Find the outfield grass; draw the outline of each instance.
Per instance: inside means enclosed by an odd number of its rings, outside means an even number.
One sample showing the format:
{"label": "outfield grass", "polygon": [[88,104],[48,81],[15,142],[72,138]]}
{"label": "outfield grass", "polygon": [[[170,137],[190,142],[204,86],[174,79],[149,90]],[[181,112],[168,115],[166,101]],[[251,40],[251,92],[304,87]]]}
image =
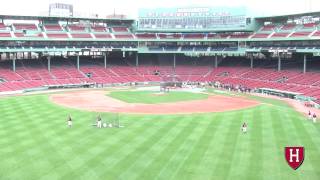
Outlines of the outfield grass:
{"label": "outfield grass", "polygon": [[161,94],[157,94],[157,92],[153,91],[113,91],[106,95],[115,98],[128,103],[137,103],[152,104],[161,103],[174,102],[183,101],[196,100],[207,99],[208,95],[207,94],[197,93],[176,91],[172,91],[168,93]]}
{"label": "outfield grass", "polygon": [[[298,113],[284,104],[276,100],[268,100],[272,105],[265,104],[245,110],[220,113],[188,115],[120,115],[121,123],[126,127],[118,129],[95,129],[91,125],[96,114],[64,108],[51,104],[48,100],[47,95],[33,95],[0,99],[0,179],[28,179],[32,180],[37,179],[80,179],[89,180],[102,179],[106,180],[117,179],[195,179],[199,180],[214,179],[243,179],[247,180],[266,179],[285,179],[289,180],[302,179],[320,180],[320,126],[307,121]],[[292,170],[286,163],[284,156],[284,146],[301,145],[305,147],[305,162],[297,171]],[[65,120],[69,113],[74,117],[74,127],[69,130],[66,126]],[[240,127],[243,121],[247,121],[249,125],[249,130],[247,134],[240,133]],[[116,115],[108,114],[103,114],[103,118],[113,119]]]}

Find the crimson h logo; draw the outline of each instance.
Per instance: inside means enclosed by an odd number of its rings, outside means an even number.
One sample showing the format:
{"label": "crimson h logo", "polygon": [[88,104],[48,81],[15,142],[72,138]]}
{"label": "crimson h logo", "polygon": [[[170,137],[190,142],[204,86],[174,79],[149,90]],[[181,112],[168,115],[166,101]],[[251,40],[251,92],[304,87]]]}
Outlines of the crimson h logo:
{"label": "crimson h logo", "polygon": [[291,168],[295,170],[301,166],[304,160],[304,147],[285,147],[285,157],[288,164]]}

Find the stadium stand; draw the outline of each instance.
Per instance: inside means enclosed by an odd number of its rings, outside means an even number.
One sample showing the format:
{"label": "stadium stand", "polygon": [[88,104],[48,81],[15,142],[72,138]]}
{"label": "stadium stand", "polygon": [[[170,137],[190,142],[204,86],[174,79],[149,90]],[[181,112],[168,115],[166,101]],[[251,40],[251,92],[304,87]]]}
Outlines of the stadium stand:
{"label": "stadium stand", "polygon": [[70,24],[66,27],[68,27],[69,31],[74,32],[74,31],[79,32],[86,32],[86,28],[83,26],[74,24]]}
{"label": "stadium stand", "polygon": [[157,39],[157,35],[152,33],[141,33],[143,34],[139,33],[134,35],[136,36],[136,37],[140,39]]}
{"label": "stadium stand", "polygon": [[19,23],[14,23],[12,24],[15,30],[29,30],[38,31],[38,27],[34,24]]}
{"label": "stadium stand", "polygon": [[95,32],[107,32],[107,28],[105,26],[99,25],[92,25],[91,28],[92,31]]}
{"label": "stadium stand", "polygon": [[112,37],[113,36],[109,33],[94,33],[95,38],[100,39],[111,39]]}
{"label": "stadium stand", "polygon": [[59,32],[63,31],[62,27],[58,24],[47,24],[43,25],[43,26],[46,32],[47,31],[54,31]]}
{"label": "stadium stand", "polygon": [[32,38],[30,37],[35,38],[43,38],[44,37],[42,33],[28,34],[15,32],[14,35],[14,36],[19,38],[23,37],[27,37]]}
{"label": "stadium stand", "polygon": [[288,24],[284,24],[280,29],[282,31],[289,31],[293,30],[296,26],[296,24],[292,23]]}
{"label": "stadium stand", "polygon": [[[18,23],[14,22],[10,25],[5,21],[0,24],[0,39],[2,39],[0,58],[0,91],[19,90],[49,85],[74,84],[87,82],[104,84],[113,83],[158,82],[175,75],[179,80],[187,82],[213,82],[218,81],[222,83],[245,86],[253,89],[260,88],[269,88],[302,93],[307,96],[320,98],[320,74],[317,69],[319,65],[315,63],[320,53],[320,44],[318,40],[320,36],[318,20],[304,23],[301,19],[288,21],[283,18],[256,18],[254,26],[245,26],[236,28],[232,26],[214,30],[195,25],[193,30],[186,22],[170,25],[171,30],[162,30],[160,25],[153,31],[145,31],[137,29],[132,20],[125,20],[108,19],[101,21],[88,21],[87,23],[70,21],[75,24],[67,24],[64,19],[57,21],[45,21],[39,17],[33,20],[41,23]],[[52,65],[49,71],[47,61],[34,62],[27,59],[43,59],[49,57],[71,58],[73,62],[52,60]],[[101,59],[108,61],[114,61],[107,65],[101,63]],[[77,54],[81,59],[79,65],[75,64]],[[233,61],[227,59],[238,57],[241,60]],[[305,66],[303,72],[301,64],[306,63],[312,63]],[[70,52],[66,46],[77,50]],[[283,70],[278,64],[282,64],[287,69]],[[18,62],[11,61],[14,59],[23,59]],[[87,61],[89,59],[97,60],[97,62]],[[88,78],[87,73],[93,75]],[[147,23],[142,27],[148,27]],[[255,68],[249,68],[250,64]],[[251,63],[250,57],[254,59]],[[51,47],[55,51],[50,51]],[[12,63],[17,63],[14,67]]]}
{"label": "stadium stand", "polygon": [[48,38],[57,39],[65,39],[69,38],[68,34],[66,33],[48,33],[50,32],[46,33],[46,34]]}
{"label": "stadium stand", "polygon": [[183,38],[186,39],[203,39],[205,36],[205,34],[184,34]]}
{"label": "stadium stand", "polygon": [[87,39],[88,38],[92,38],[91,34],[87,33],[71,33],[71,36],[74,38],[83,38]]}
{"label": "stadium stand", "polygon": [[307,32],[303,31],[301,32],[295,32],[290,35],[290,37],[306,37],[310,35],[311,33],[312,32]]}
{"label": "stadium stand", "polygon": [[271,31],[275,31],[273,30],[277,27],[275,25],[269,24],[270,25],[266,25],[261,28],[260,31],[266,32],[267,30],[267,32]]}
{"label": "stadium stand", "polygon": [[112,32],[113,32],[120,33],[118,32],[123,33],[129,33],[129,31],[127,27],[112,27]]}
{"label": "stadium stand", "polygon": [[288,36],[289,36],[290,33],[280,32],[276,32],[278,33],[274,33],[271,37],[272,38],[284,38]]}
{"label": "stadium stand", "polygon": [[175,34],[177,33],[173,34],[169,34],[159,33],[158,36],[160,39],[181,39],[182,38],[182,34]]}
{"label": "stadium stand", "polygon": [[114,34],[115,38],[120,39],[133,39],[134,38],[133,34]]}
{"label": "stadium stand", "polygon": [[251,38],[268,38],[270,34],[266,33],[258,33],[254,34]]}
{"label": "stadium stand", "polygon": [[0,32],[0,37],[12,37],[10,32]]}

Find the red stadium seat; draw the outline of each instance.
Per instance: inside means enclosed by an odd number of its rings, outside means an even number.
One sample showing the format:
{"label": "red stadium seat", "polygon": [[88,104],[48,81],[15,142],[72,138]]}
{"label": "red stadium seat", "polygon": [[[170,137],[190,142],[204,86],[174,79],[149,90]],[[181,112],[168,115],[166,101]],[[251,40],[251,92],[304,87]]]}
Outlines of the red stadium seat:
{"label": "red stadium seat", "polygon": [[68,34],[66,33],[46,33],[48,38],[57,39],[65,39],[69,38]]}
{"label": "red stadium seat", "polygon": [[93,35],[98,39],[111,39],[112,37],[112,35],[108,33],[98,33],[100,34],[97,33]]}
{"label": "red stadium seat", "polygon": [[38,27],[34,24],[19,23],[14,23],[13,25],[16,31],[17,30],[32,30],[37,31],[38,29]]}
{"label": "red stadium seat", "polygon": [[48,31],[63,31],[62,27],[58,24],[47,24],[45,25],[44,26],[45,30]]}
{"label": "red stadium seat", "polygon": [[86,38],[84,39],[92,38],[91,34],[87,33],[71,33],[71,36],[74,38]]}
{"label": "red stadium seat", "polygon": [[129,32],[128,28],[126,27],[112,27],[112,31],[118,33],[116,32],[121,32],[121,33],[125,32]]}
{"label": "red stadium seat", "polygon": [[269,38],[267,37],[271,34],[265,33],[258,33],[254,34],[251,38]]}

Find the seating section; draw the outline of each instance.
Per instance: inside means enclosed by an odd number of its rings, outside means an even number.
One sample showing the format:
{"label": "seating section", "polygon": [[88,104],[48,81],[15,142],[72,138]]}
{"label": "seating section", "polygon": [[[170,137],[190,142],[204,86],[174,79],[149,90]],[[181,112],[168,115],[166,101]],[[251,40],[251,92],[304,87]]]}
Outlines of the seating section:
{"label": "seating section", "polygon": [[129,31],[127,27],[112,27],[112,32],[119,33],[129,33]]}
{"label": "seating section", "polygon": [[307,37],[312,33],[310,32],[295,32],[291,34],[290,37]]}
{"label": "seating section", "polygon": [[74,38],[84,38],[85,39],[92,38],[91,34],[87,33],[71,33],[71,36]]}
{"label": "seating section", "polygon": [[275,25],[269,24],[270,25],[266,25],[262,27],[260,31],[266,32],[267,30],[267,32],[271,31],[275,31],[273,30],[277,27]]}
{"label": "seating section", "polygon": [[140,39],[157,39],[157,35],[153,33],[138,33],[140,34],[135,34],[136,37]]}
{"label": "seating section", "polygon": [[254,34],[251,38],[269,38],[267,37],[271,34],[265,33],[258,33]]}
{"label": "seating section", "polygon": [[219,34],[208,34],[207,37],[209,39],[225,39],[230,37],[230,34],[228,33],[223,33]]}
{"label": "seating section", "polygon": [[285,38],[291,33],[279,32],[278,33],[274,33],[271,37],[272,38]]}
{"label": "seating section", "polygon": [[167,34],[162,33],[158,34],[158,37],[161,39],[179,39],[183,36],[180,34]]}
{"label": "seating section", "polygon": [[47,33],[47,37],[49,38],[56,39],[65,39],[69,38],[68,34],[66,33]]}
{"label": "seating section", "polygon": [[109,33],[95,33],[94,36],[98,39],[111,39],[112,37],[113,36]]}
{"label": "seating section", "polygon": [[34,24],[17,23],[13,23],[13,25],[16,31],[19,30],[29,30],[38,31],[38,27]]}
{"label": "seating section", "polygon": [[288,31],[293,30],[296,26],[296,24],[290,23],[291,24],[286,24],[281,27],[281,30],[283,31],[287,31],[290,30]]}
{"label": "seating section", "polygon": [[68,25],[68,27],[69,31],[74,32],[74,31],[79,32],[85,32],[86,30],[87,29],[83,26],[79,25],[72,24],[74,25]]}
{"label": "seating section", "polygon": [[[213,69],[209,66],[193,66],[181,65],[176,67],[175,69],[170,66],[141,66],[137,67],[127,66],[112,66],[107,68],[97,65],[83,65],[79,70],[73,65],[68,63],[57,65],[52,65],[51,72],[47,71],[46,66],[41,64],[27,66],[28,63],[19,64],[15,73],[7,67],[0,67],[0,78],[5,81],[0,83],[0,91],[12,91],[49,85],[78,84],[86,82],[93,82],[105,84],[110,83],[125,83],[132,82],[161,81],[168,77],[168,75],[173,75],[177,78],[183,81],[204,82],[218,81],[222,83],[245,86],[249,88],[270,88],[301,93],[307,96],[315,97],[320,99],[320,73],[310,72],[304,74],[300,72],[291,70],[277,71],[272,69],[256,68],[252,69],[245,67],[221,67]],[[86,72],[92,74],[91,79],[85,76]]]}
{"label": "seating section", "polygon": [[3,31],[4,30],[8,30],[8,28],[4,23],[0,23],[0,30]]}
{"label": "seating section", "polygon": [[8,38],[12,37],[10,32],[0,32],[0,37],[8,37]]}
{"label": "seating section", "polygon": [[231,38],[247,38],[251,36],[251,33],[233,33],[235,34],[231,34],[230,37]]}
{"label": "seating section", "polygon": [[320,31],[316,31],[312,36],[318,37],[319,35],[320,37]]}
{"label": "seating section", "polygon": [[307,24],[303,24],[303,28],[306,29],[313,29],[314,28],[319,24],[315,23],[305,23]]}
{"label": "seating section", "polygon": [[[316,37],[320,36],[320,32],[318,31],[314,33],[312,32],[318,28],[318,23],[312,23],[300,24],[298,25],[291,23],[287,24],[275,24],[265,25],[260,28],[257,32],[239,32],[211,33],[207,34],[203,33],[140,33],[132,34],[128,27],[120,26],[112,27],[110,28],[105,25],[97,24],[93,24],[88,28],[80,24],[69,24],[63,27],[59,24],[48,24],[40,25],[43,29],[44,33],[49,33],[48,38],[87,38],[108,39],[112,38],[125,39],[130,39],[134,38],[143,39],[190,39],[230,39],[249,38],[253,39],[274,38],[288,38],[307,37],[311,35],[312,37]],[[38,32],[41,30],[36,24],[18,23],[12,23],[13,30],[16,35],[15,37],[28,37],[28,35],[22,35],[22,30],[28,30]],[[12,37],[9,35],[10,27],[8,27],[4,24],[0,22],[0,37]],[[70,31],[71,37],[64,36],[65,31]],[[37,35],[30,35],[31,37],[44,37],[40,33]],[[94,34],[93,36],[89,35],[90,33]],[[100,33],[103,35],[94,35]]]}
{"label": "seating section", "polygon": [[205,36],[205,34],[184,34],[183,38],[184,36],[184,39],[203,39]]}
{"label": "seating section", "polygon": [[58,24],[45,24],[47,25],[43,25],[43,26],[46,32],[47,31],[54,31],[58,32],[63,31],[62,27]]}
{"label": "seating section", "polygon": [[118,39],[133,39],[134,38],[133,34],[114,34],[114,37]]}
{"label": "seating section", "polygon": [[91,26],[92,33],[93,32],[107,32],[107,30],[105,26],[99,25],[95,25]]}
{"label": "seating section", "polygon": [[19,38],[27,37],[30,38],[43,38],[44,37],[42,33],[40,32],[41,33],[37,33],[39,32],[32,34],[19,33],[15,32],[14,35]]}

